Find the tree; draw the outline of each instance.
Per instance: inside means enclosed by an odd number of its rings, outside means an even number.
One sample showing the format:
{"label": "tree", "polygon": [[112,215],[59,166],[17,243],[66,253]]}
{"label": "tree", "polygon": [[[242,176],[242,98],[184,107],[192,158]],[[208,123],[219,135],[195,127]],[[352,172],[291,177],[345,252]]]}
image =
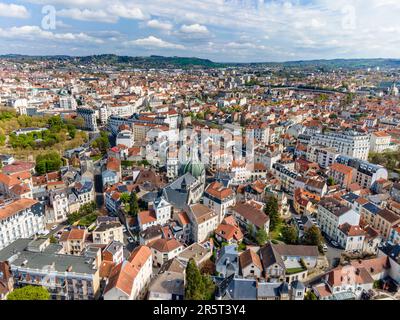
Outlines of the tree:
{"label": "tree", "polygon": [[138,199],[137,198],[136,192],[134,192],[133,189],[130,195],[129,204],[129,215],[132,216],[137,216],[137,215],[139,211]]}
{"label": "tree", "polygon": [[130,194],[128,193],[122,193],[120,197],[121,202],[125,204],[129,203],[130,201]]}
{"label": "tree", "polygon": [[214,297],[215,285],[209,275],[202,275],[195,262],[193,259],[190,259],[186,268],[186,276],[185,299],[188,300],[210,300]]}
{"label": "tree", "polygon": [[268,239],[268,235],[267,232],[263,229],[261,228],[257,231],[256,236],[256,240],[258,244],[259,245],[261,246],[265,244]]}
{"label": "tree", "polygon": [[305,298],[305,300],[317,300],[317,297],[313,291],[308,291],[310,292],[306,293]]}
{"label": "tree", "polygon": [[298,242],[298,234],[297,229],[293,226],[285,226],[282,231],[282,237],[285,243],[288,244],[297,244]]}
{"label": "tree", "polygon": [[50,299],[50,295],[48,291],[44,287],[38,286],[27,286],[20,288],[16,289],[9,294],[7,298],[9,300],[48,300]]}
{"label": "tree", "polygon": [[104,131],[101,131],[100,133],[100,137],[99,137],[92,142],[92,147],[94,148],[98,148],[104,155],[107,151],[107,150],[110,146],[109,138],[108,136],[108,132]]}
{"label": "tree", "polygon": [[40,174],[44,174],[50,172],[58,171],[62,165],[62,161],[60,155],[56,152],[54,151],[43,154],[39,154],[36,158],[36,171]]}
{"label": "tree", "polygon": [[304,244],[318,246],[319,251],[322,252],[323,252],[322,243],[323,245],[323,237],[322,237],[320,229],[316,226],[314,225],[305,231],[303,240]]}
{"label": "tree", "polygon": [[334,186],[335,185],[335,181],[333,177],[329,177],[327,180],[328,187],[329,186]]}
{"label": "tree", "polygon": [[250,224],[248,224],[246,228],[248,233],[250,237],[253,237],[254,233],[254,225]]}
{"label": "tree", "polygon": [[186,282],[187,282],[185,290],[185,299],[188,300],[203,300],[203,294],[202,292],[204,291],[202,275],[201,274],[193,259],[190,259],[187,266],[186,271]]}
{"label": "tree", "polygon": [[279,224],[280,223],[279,210],[278,201],[275,196],[270,196],[267,200],[264,210],[265,213],[269,216],[270,222],[270,227],[271,231],[274,231]]}

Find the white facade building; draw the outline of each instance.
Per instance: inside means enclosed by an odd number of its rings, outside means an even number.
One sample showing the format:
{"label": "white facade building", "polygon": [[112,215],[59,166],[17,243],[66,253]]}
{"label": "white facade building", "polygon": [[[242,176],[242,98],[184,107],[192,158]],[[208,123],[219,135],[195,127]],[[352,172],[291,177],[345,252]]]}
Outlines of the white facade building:
{"label": "white facade building", "polygon": [[319,202],[317,214],[317,222],[320,227],[322,231],[326,233],[328,237],[336,241],[338,240],[339,230],[340,226],[346,223],[352,226],[358,226],[360,219],[360,215],[352,209],[344,205],[339,201],[334,198],[324,198]]}
{"label": "white facade building", "polygon": [[311,145],[323,145],[323,146],[336,148],[337,151],[341,154],[353,157],[364,160],[368,159],[369,150],[370,146],[370,135],[353,131],[346,131],[342,132],[332,132],[318,133],[312,136],[310,142]]}
{"label": "white facade building", "polygon": [[0,208],[0,250],[18,239],[31,237],[44,229],[45,222],[44,207],[40,202],[32,199],[20,199],[10,203],[2,205]]}

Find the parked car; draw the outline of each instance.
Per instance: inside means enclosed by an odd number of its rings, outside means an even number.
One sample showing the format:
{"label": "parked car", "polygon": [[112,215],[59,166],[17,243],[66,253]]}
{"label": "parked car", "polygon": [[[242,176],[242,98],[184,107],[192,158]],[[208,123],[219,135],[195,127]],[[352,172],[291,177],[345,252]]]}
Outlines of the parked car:
{"label": "parked car", "polygon": [[331,243],[334,247],[338,247],[339,245],[337,242],[332,240]]}
{"label": "parked car", "polygon": [[323,244],[323,250],[325,253],[328,249],[327,245],[325,244]]}
{"label": "parked car", "polygon": [[56,229],[58,226],[57,225],[53,225],[51,228],[52,231]]}
{"label": "parked car", "polygon": [[134,243],[134,239],[132,237],[128,237],[127,239],[129,243]]}

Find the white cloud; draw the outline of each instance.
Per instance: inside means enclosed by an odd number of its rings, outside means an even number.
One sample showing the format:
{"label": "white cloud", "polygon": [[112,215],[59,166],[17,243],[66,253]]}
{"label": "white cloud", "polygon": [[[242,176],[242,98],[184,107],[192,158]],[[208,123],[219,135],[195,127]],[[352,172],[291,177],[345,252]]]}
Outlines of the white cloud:
{"label": "white cloud", "polygon": [[65,23],[61,20],[58,19],[56,22],[56,27],[63,28],[69,28],[72,26],[70,25]]}
{"label": "white cloud", "polygon": [[104,9],[86,9],[75,8],[63,9],[56,12],[60,16],[65,17],[76,20],[87,21],[92,21],[110,23],[114,23],[118,22],[120,18],[139,20],[144,20],[149,17],[143,13],[141,9],[128,4],[116,3],[104,7]]}
{"label": "white cloud", "polygon": [[15,18],[28,18],[30,15],[28,11],[25,6],[21,5],[2,3],[0,1],[0,16],[4,17]]}
{"label": "white cloud", "polygon": [[124,44],[130,46],[128,45],[137,46],[141,46],[145,48],[155,48],[176,49],[184,49],[186,48],[182,45],[176,44],[165,41],[159,38],[152,36],[148,36],[150,37],[129,41],[125,42]]}
{"label": "white cloud", "polygon": [[156,29],[167,31],[168,31],[172,30],[173,26],[171,23],[167,22],[160,21],[155,19],[154,19],[147,21],[146,25],[151,28]]}
{"label": "white cloud", "polygon": [[112,15],[123,18],[129,19],[142,20],[147,19],[147,17],[142,11],[142,10],[136,7],[126,4],[118,3],[117,3],[110,5],[107,9],[107,11]]}
{"label": "white cloud", "polygon": [[[168,33],[179,38],[182,43],[192,43],[185,46],[193,55],[204,52],[210,39],[205,30],[213,30],[213,57],[226,60],[226,49],[230,49],[229,53],[231,61],[246,55],[246,60],[258,61],[291,59],[294,51],[297,59],[366,57],[387,57],[400,58],[400,43],[397,32],[399,24],[400,0],[311,0],[304,1],[296,0],[167,0],[117,0],[116,5],[125,10],[108,10],[111,6],[109,0],[26,0],[37,3],[63,5],[67,8],[96,11],[102,10],[113,18],[103,18],[114,22],[127,13],[136,19],[156,17],[158,22],[173,21],[175,25],[183,26],[174,32],[170,29]],[[276,51],[264,50],[263,47],[269,48],[274,47]],[[236,51],[232,50],[235,46],[242,48]],[[230,42],[238,44],[225,47]],[[138,11],[131,8],[139,8],[143,15]],[[197,30],[201,33],[189,33]],[[142,25],[147,26],[145,20]],[[250,47],[253,42],[257,44]],[[133,30],[128,30],[130,34]]]}
{"label": "white cloud", "polygon": [[73,8],[71,9],[64,9],[57,11],[57,15],[59,16],[82,21],[93,21],[109,23],[114,23],[118,21],[118,17],[110,15],[110,14],[103,10],[94,10]]}
{"label": "white cloud", "polygon": [[48,31],[42,29],[37,26],[28,26],[17,27],[13,27],[6,29],[0,28],[0,38],[10,38],[16,40],[33,40],[44,39],[53,41],[74,42],[82,42],[102,44],[103,42],[102,40],[90,36],[85,33],[55,33]]}
{"label": "white cloud", "polygon": [[183,25],[180,29],[181,32],[191,34],[208,34],[209,32],[206,26],[201,25],[196,23],[197,24],[187,25]]}

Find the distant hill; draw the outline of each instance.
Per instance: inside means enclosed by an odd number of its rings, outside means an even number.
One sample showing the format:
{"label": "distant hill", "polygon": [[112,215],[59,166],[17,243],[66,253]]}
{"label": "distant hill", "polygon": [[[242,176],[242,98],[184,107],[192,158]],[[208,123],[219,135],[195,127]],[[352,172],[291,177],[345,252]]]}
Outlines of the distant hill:
{"label": "distant hill", "polygon": [[35,56],[11,54],[0,55],[0,59],[6,59],[27,61],[44,60],[52,60],[70,62],[74,64],[87,64],[91,63],[100,64],[112,65],[124,67],[153,69],[160,68],[218,68],[238,66],[247,67],[258,67],[262,66],[269,67],[302,68],[319,68],[323,69],[342,68],[356,69],[365,68],[400,68],[400,59],[348,59],[318,60],[306,60],[282,62],[237,63],[220,63],[214,62],[208,59],[204,59],[193,57],[167,57],[154,55],[147,57],[119,56],[114,54],[93,55],[80,57],[74,57],[65,55],[45,56]]}
{"label": "distant hill", "polygon": [[94,55],[80,57],[62,56],[34,56],[11,54],[6,55],[1,55],[0,59],[7,59],[27,61],[41,60],[62,60],[69,61],[73,63],[84,64],[89,63],[113,65],[123,65],[138,68],[196,68],[194,67],[217,68],[225,66],[227,64],[216,63],[210,60],[193,57],[168,57],[158,56],[142,57],[120,56],[112,54]]}

